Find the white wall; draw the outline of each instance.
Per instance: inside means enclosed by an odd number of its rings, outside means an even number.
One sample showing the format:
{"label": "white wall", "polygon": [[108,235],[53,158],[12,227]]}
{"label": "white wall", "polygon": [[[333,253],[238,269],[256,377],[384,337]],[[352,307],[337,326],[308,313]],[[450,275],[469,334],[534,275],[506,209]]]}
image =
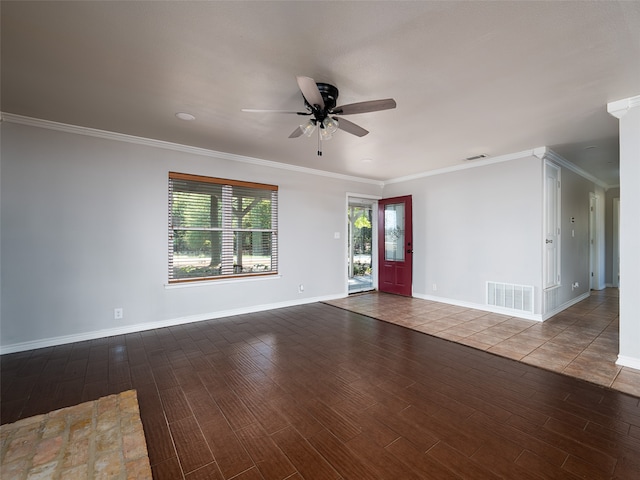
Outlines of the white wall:
{"label": "white wall", "polygon": [[[325,176],[227,159],[225,155],[206,155],[3,122],[1,126],[0,245],[1,278],[0,343],[2,353],[250,311],[344,296],[346,291],[345,193],[390,197],[409,194],[413,196],[414,246],[414,296],[481,308],[485,305],[486,280],[535,286],[535,316],[542,316],[542,159],[533,155],[463,170],[389,183],[382,189],[377,183]],[[213,282],[199,285],[167,287],[167,171],[174,171],[275,184],[279,185],[279,240],[280,276],[267,279]],[[562,219],[565,232],[570,218],[575,217],[575,236],[563,235],[561,304],[588,292],[588,192],[595,191],[593,184],[563,167]],[[124,319],[113,320],[113,308],[124,308]],[[582,288],[571,292],[571,281],[578,281]],[[300,295],[297,290],[300,283],[306,287]]]}
{"label": "white wall", "polygon": [[610,111],[620,119],[620,281],[620,348],[618,364],[640,369],[640,206],[640,95],[623,101],[613,102],[608,105]]}
{"label": "white wall", "polygon": [[[7,352],[145,328],[345,295],[346,248],[345,243],[345,192],[380,195],[380,185],[228,160],[173,150],[4,122],[2,127],[1,222],[1,347]],[[279,277],[259,280],[212,282],[199,286],[167,287],[167,178],[169,170],[279,185]],[[113,308],[123,307],[124,319],[114,321]],[[301,295],[296,289],[301,282],[306,287]],[[341,232],[339,240],[334,239],[334,232]]]}
{"label": "white wall", "polygon": [[[492,281],[534,286],[535,314],[541,314],[542,254],[542,161],[533,156],[385,185],[384,196],[413,195],[414,272],[413,295],[455,303],[483,307],[486,303],[486,281]],[[432,290],[435,283],[438,290]]]}

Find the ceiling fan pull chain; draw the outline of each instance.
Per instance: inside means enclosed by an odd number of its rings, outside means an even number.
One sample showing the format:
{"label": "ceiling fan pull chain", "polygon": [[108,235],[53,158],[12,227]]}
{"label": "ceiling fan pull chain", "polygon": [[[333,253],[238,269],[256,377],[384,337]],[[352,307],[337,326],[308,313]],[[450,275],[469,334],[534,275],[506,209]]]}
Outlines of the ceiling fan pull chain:
{"label": "ceiling fan pull chain", "polygon": [[317,152],[318,156],[322,156],[322,145],[320,137],[320,128],[318,128],[317,131],[318,150]]}

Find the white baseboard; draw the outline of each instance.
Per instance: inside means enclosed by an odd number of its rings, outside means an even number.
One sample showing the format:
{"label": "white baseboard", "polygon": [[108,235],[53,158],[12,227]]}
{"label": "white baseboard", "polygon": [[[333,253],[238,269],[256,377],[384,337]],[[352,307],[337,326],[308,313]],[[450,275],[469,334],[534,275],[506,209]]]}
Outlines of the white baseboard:
{"label": "white baseboard", "polygon": [[143,323],[76,334],[48,338],[0,346],[0,355],[78,342],[126,334],[202,321],[217,319],[232,316],[276,309],[344,298],[345,294],[339,294],[319,297],[305,298],[298,300],[267,304],[206,313],[152,322]]}
{"label": "white baseboard", "polygon": [[590,296],[590,291],[588,291],[575,298],[570,300],[550,311],[542,315],[542,321],[546,320],[579,302],[586,299]]}
{"label": "white baseboard", "polygon": [[543,321],[541,314],[532,314],[525,312],[488,305],[484,304],[480,304],[442,297],[420,294],[413,291],[413,296],[421,299],[443,303],[462,307],[490,312],[533,321]]}
{"label": "white baseboard", "polygon": [[638,370],[640,370],[640,358],[630,357],[622,355],[618,355],[618,360],[617,358],[616,364],[622,366],[632,368]]}
{"label": "white baseboard", "polygon": [[413,292],[414,297],[437,302],[495,313],[523,319],[542,322],[546,320],[575,304],[589,297],[591,292],[587,292],[559,306],[550,312],[543,314],[532,314],[515,310],[507,309],[484,304],[480,304],[441,297],[421,294]]}

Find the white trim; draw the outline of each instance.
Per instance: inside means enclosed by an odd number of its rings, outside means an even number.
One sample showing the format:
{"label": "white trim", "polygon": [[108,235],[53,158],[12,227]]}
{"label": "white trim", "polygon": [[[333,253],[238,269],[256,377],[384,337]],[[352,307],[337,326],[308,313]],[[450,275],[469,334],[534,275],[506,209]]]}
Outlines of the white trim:
{"label": "white trim", "polygon": [[618,359],[615,363],[620,366],[632,368],[636,370],[640,370],[640,360],[639,358],[631,357],[620,355],[618,355]]}
{"label": "white trim", "polygon": [[635,107],[640,106],[640,95],[636,96],[630,97],[612,102],[607,103],[607,112],[611,115],[619,119],[621,119],[630,109]]}
{"label": "white trim", "polygon": [[198,280],[170,283],[165,283],[164,285],[165,289],[174,289],[194,287],[215,286],[215,285],[262,281],[278,279],[282,278],[281,274],[270,275],[260,275],[241,277],[236,277],[224,278],[209,280]]}
{"label": "white trim", "polygon": [[530,314],[509,309],[504,309],[487,305],[435,296],[416,293],[414,291],[413,297],[436,302],[442,303],[494,313],[505,315],[512,317],[541,322],[545,321],[564,310],[590,296],[590,291],[563,304],[552,311],[544,314]]}
{"label": "white trim", "polygon": [[[462,164],[383,181],[347,175],[261,159],[169,142],[91,128],[67,124],[9,113],[0,112],[0,121],[18,124],[117,141],[148,146],[203,156],[292,171],[313,175],[380,186],[382,188],[386,185],[478,167],[534,156],[541,158],[546,155],[571,170],[605,189],[613,188],[585,171],[564,159],[546,147],[539,147],[519,152]],[[640,96],[629,99],[625,99],[631,107],[640,103]]]}
{"label": "white trim", "polygon": [[540,147],[537,149],[532,149],[519,152],[481,160],[469,162],[462,164],[406,176],[387,180],[384,183],[385,186],[390,184],[399,183],[422,178],[463,170],[499,163],[515,160],[528,157],[535,156],[535,152],[544,147]]}
{"label": "white trim", "polygon": [[453,305],[478,310],[485,311],[522,319],[527,320],[542,322],[544,318],[539,314],[530,314],[526,312],[492,306],[484,304],[478,304],[470,302],[447,298],[421,294],[413,292],[413,297],[431,301]]}
{"label": "white trim", "polygon": [[545,312],[542,316],[542,320],[545,321],[553,316],[574,305],[590,297],[590,291],[589,291],[577,297],[572,299],[565,303],[548,312]]}
{"label": "white trim", "polygon": [[202,321],[220,319],[226,317],[259,312],[288,307],[339,299],[344,298],[345,294],[338,294],[292,301],[281,302],[200,314],[152,322],[131,325],[88,332],[49,338],[0,346],[0,355],[84,341],[118,335],[122,335],[144,331]]}
{"label": "white trim", "polygon": [[385,182],[365,178],[341,174],[288,164],[207,149],[169,142],[96,129],[72,125],[13,114],[1,112],[0,117],[7,122],[87,136],[148,146],[197,155],[280,169],[343,180],[376,185],[383,187]]}
{"label": "white trim", "polygon": [[[382,188],[386,185],[463,170],[534,156],[539,157],[548,156],[569,169],[607,190],[614,186],[608,185],[560,156],[546,147],[539,147],[518,152],[452,166],[383,181],[332,172],[256,158],[186,145],[102,130],[46,120],[10,113],[0,112],[0,120],[18,124],[99,138],[170,150],[254,165],[258,165],[342,180],[377,185]],[[633,106],[640,105],[640,96],[618,101]]]}
{"label": "white trim", "polygon": [[545,152],[541,158],[550,160],[572,171],[577,174],[601,187],[606,190],[613,187],[598,179],[574,164],[565,159],[553,151],[545,147]]}
{"label": "white trim", "polygon": [[346,192],[347,198],[351,197],[356,198],[376,200],[380,200],[384,197],[378,195],[362,194],[350,192]]}

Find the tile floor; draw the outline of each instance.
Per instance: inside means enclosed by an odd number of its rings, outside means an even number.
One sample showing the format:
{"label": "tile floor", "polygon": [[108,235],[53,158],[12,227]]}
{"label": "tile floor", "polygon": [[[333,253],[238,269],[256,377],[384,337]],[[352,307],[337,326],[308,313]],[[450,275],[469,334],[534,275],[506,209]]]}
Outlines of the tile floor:
{"label": "tile floor", "polygon": [[507,316],[425,300],[372,292],[351,296],[326,303],[382,320],[543,368],[565,374],[635,395],[640,397],[640,371],[616,365],[618,350],[618,289],[609,288],[601,291],[593,291],[591,296],[544,322],[529,321]]}

